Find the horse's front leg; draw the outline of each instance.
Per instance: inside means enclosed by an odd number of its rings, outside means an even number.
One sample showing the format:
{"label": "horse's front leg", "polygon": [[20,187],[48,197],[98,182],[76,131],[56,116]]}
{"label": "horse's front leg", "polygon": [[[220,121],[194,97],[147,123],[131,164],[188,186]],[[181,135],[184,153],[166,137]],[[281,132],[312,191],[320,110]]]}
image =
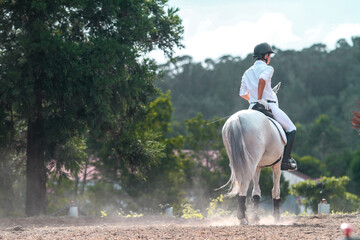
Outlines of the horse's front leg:
{"label": "horse's front leg", "polygon": [[253,189],[252,193],[253,211],[253,219],[255,223],[258,223],[260,220],[259,215],[258,217],[259,211],[259,204],[261,196],[261,191],[259,183],[260,175],[262,168],[258,167],[257,168],[255,174],[253,178]]}
{"label": "horse's front leg", "polygon": [[273,187],[272,191],[273,205],[274,210],[273,215],[275,220],[278,221],[280,218],[280,204],[281,200],[280,195],[280,181],[281,173],[280,166],[280,162],[277,164],[276,164],[272,167],[273,171]]}

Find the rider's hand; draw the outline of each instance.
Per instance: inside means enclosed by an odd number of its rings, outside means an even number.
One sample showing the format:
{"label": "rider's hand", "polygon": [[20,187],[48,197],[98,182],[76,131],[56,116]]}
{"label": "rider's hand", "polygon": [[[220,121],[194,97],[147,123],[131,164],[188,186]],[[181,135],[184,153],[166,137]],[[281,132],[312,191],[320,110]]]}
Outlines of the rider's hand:
{"label": "rider's hand", "polygon": [[260,99],[262,100],[258,100],[257,102],[265,107],[266,110],[269,110],[269,106],[268,102],[264,101],[266,100]]}

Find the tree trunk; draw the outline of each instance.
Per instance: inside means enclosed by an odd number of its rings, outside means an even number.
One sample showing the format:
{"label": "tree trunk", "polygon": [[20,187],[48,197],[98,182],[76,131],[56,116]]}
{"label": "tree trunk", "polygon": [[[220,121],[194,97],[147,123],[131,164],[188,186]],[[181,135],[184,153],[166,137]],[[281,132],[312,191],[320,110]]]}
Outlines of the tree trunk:
{"label": "tree trunk", "polygon": [[41,120],[41,106],[37,105],[40,109],[38,109],[38,114],[34,121],[30,119],[28,122],[27,143],[26,178],[26,216],[33,216],[42,214],[46,214],[47,205],[46,196],[46,171],[44,155],[44,128],[42,118]]}
{"label": "tree trunk", "polygon": [[3,211],[3,215],[0,217],[10,217],[13,210],[14,205],[13,204],[14,197],[13,186],[13,178],[11,164],[9,164],[9,155],[8,151],[4,150],[4,152],[0,156],[0,193],[1,191],[0,198],[1,210]]}
{"label": "tree trunk", "polygon": [[87,172],[88,167],[88,163],[86,162],[84,170],[83,181],[80,195],[83,196],[86,184]]}
{"label": "tree trunk", "polygon": [[74,184],[74,200],[75,204],[77,200],[78,187],[79,183],[79,179],[78,172],[76,172]]}

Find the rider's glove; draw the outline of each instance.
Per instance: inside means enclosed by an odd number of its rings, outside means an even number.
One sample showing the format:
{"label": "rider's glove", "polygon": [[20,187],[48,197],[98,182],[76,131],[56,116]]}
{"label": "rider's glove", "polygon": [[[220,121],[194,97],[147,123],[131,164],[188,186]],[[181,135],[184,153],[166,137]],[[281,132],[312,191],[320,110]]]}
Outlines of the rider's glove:
{"label": "rider's glove", "polygon": [[268,102],[264,101],[266,100],[260,99],[262,100],[258,100],[257,102],[265,107],[266,110],[269,110],[269,106]]}

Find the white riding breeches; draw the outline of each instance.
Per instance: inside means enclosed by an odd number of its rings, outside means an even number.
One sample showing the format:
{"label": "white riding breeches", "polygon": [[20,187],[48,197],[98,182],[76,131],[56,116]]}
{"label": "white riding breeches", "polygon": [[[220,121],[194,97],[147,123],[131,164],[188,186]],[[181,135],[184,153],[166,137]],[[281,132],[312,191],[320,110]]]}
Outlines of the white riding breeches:
{"label": "white riding breeches", "polygon": [[[271,110],[274,116],[275,120],[277,120],[284,129],[286,132],[290,132],[297,129],[296,128],[296,127],[289,117],[288,117],[286,113],[284,112],[279,108],[277,103],[269,103],[269,107]],[[251,108],[255,105],[253,102],[251,105],[250,103],[249,109],[253,109]]]}

